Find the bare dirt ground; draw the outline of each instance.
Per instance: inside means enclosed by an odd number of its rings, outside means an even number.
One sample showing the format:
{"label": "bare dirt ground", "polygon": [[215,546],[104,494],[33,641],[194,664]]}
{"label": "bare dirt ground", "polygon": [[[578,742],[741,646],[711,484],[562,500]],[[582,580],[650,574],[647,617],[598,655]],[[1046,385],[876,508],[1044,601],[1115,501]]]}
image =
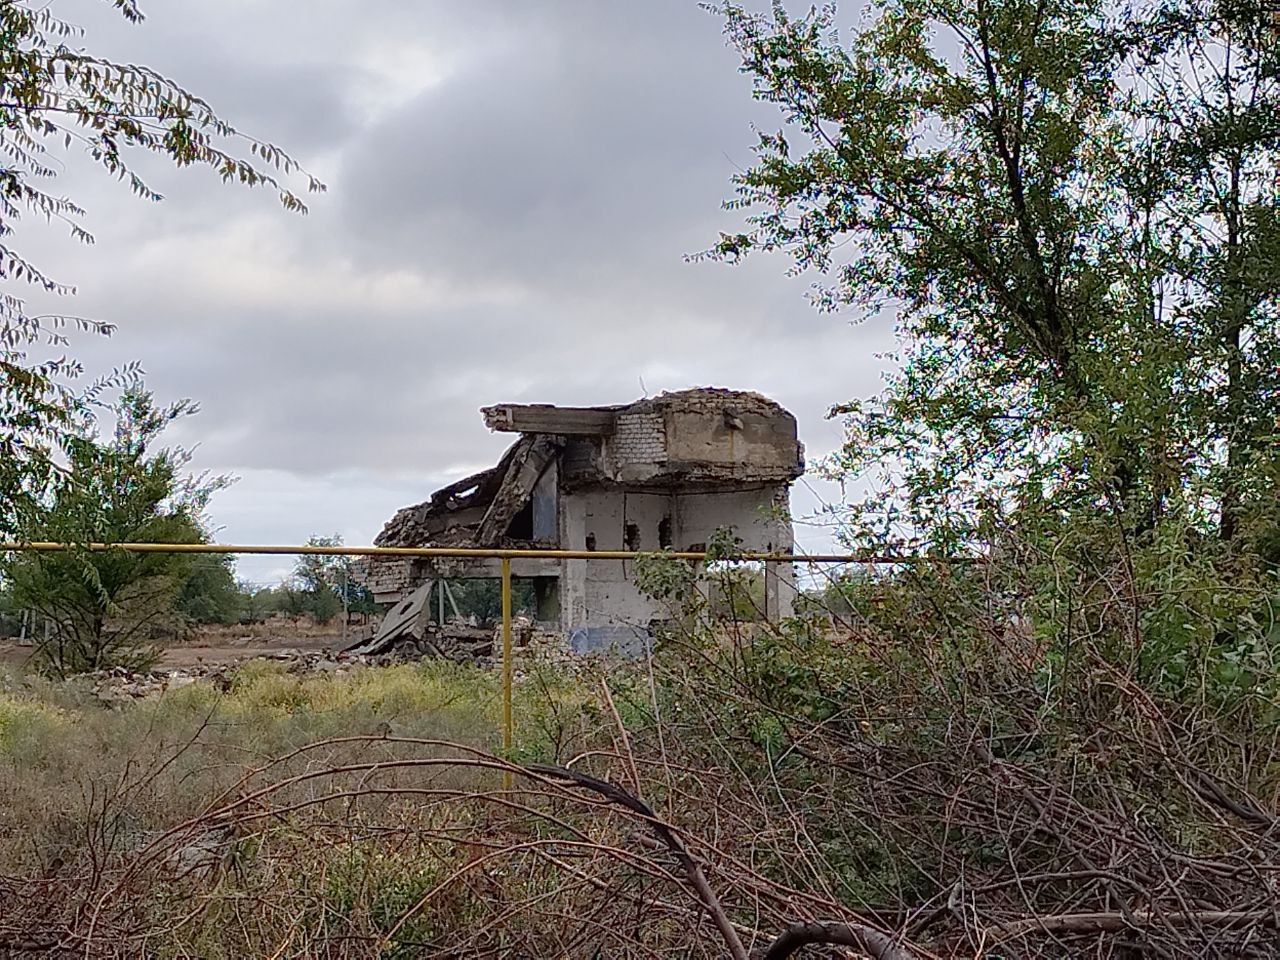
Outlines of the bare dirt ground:
{"label": "bare dirt ground", "polygon": [[[338,640],[279,638],[271,643],[256,640],[252,643],[221,642],[217,643],[200,642],[175,645],[163,649],[156,666],[177,668],[208,664],[219,664],[260,657],[290,653],[320,653],[339,650],[342,646]],[[10,640],[0,640],[0,665],[20,668],[26,665],[35,652],[33,646]]]}
{"label": "bare dirt ground", "polygon": [[[340,650],[344,645],[340,626],[336,624],[318,625],[305,620],[289,620],[274,618],[268,622],[250,626],[202,627],[191,639],[164,646],[156,666],[163,668],[182,668],[208,664],[223,664],[252,658],[285,654],[323,653]],[[31,659],[35,648],[29,644],[20,644],[11,638],[0,638],[0,666],[23,667]],[[369,625],[352,624],[348,629],[347,644],[368,633]]]}
{"label": "bare dirt ground", "polygon": [[290,652],[307,653],[319,653],[335,651],[343,646],[337,638],[330,640],[314,638],[302,639],[280,638],[274,642],[232,643],[191,643],[165,648],[156,666],[163,667],[184,667],[207,663],[222,663]]}

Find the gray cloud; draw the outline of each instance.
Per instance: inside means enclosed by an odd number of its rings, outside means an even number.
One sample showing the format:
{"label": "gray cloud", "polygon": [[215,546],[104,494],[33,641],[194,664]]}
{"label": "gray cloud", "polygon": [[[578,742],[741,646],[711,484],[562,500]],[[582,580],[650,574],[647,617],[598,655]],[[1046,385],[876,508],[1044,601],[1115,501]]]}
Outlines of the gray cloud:
{"label": "gray cloud", "polygon": [[[751,102],[732,55],[719,42],[717,22],[689,3],[563,6],[559,22],[544,15],[536,29],[518,34],[522,42],[492,48],[382,120],[354,147],[343,167],[342,219],[367,261],[400,264],[479,282],[507,282],[568,296],[646,288],[650,298],[697,291],[699,284],[681,264],[682,255],[708,244],[726,219],[717,208],[735,163],[749,160]],[[655,289],[651,279],[657,270],[668,282]]]}
{"label": "gray cloud", "polygon": [[[22,241],[52,272],[81,286],[75,310],[120,324],[109,341],[80,338],[75,347],[94,371],[137,357],[161,397],[194,396],[204,412],[175,431],[175,440],[198,445],[198,465],[244,477],[213,504],[225,538],[242,542],[295,539],[333,530],[366,542],[395,507],[496,456],[506,441],[483,430],[476,408],[503,399],[582,403],[623,401],[704,382],[766,391],[794,410],[812,454],[838,444],[838,426],[821,419],[829,404],[875,390],[890,332],[880,323],[859,328],[812,311],[803,299],[808,280],[785,277],[786,261],[763,259],[734,267],[683,261],[736,222],[719,208],[733,172],[751,162],[752,121],[775,127],[779,120],[756,105],[715,20],[689,0],[650,2],[425,3],[414,0],[309,0],[306,9],[260,0],[168,0],[138,29],[118,24],[102,2],[57,0],[89,27],[92,48],[156,66],[205,95],[241,128],[282,143],[331,184],[304,219],[277,210],[269,196],[225,187],[205,173],[143,163],[166,201],[145,204],[82,163],[72,162],[60,187],[87,205],[98,246],[79,248],[49,230],[24,227]],[[274,576],[280,564],[247,563],[249,573]],[[801,490],[801,511],[816,500]]]}

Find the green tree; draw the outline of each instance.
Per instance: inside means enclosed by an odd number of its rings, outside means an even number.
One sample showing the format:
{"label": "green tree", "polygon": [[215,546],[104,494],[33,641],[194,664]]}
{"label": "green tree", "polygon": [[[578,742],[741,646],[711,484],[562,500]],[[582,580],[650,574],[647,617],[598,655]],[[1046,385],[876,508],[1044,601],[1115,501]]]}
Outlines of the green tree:
{"label": "green tree", "polygon": [[231,625],[239,618],[243,604],[242,598],[234,576],[234,561],[231,556],[200,554],[191,558],[190,572],[177,599],[177,609],[193,623]]}
{"label": "green tree", "polygon": [[[6,159],[0,170],[0,273],[9,283],[29,284],[45,294],[70,295],[74,290],[28,260],[11,244],[15,224],[25,215],[65,225],[75,239],[90,244],[93,239],[81,223],[85,210],[54,187],[67,155],[80,151],[144,200],[162,199],[134,169],[138,156],[160,154],[179,166],[203,166],[225,181],[275,190],[286,209],[305,212],[305,206],[283,179],[301,173],[310,191],[322,190],[324,185],[302,173],[295,161],[275,145],[246,136],[224,120],[204,100],[145,66],[111,62],[84,49],[81,29],[55,15],[54,3],[0,2],[0,149]],[[136,365],[128,366],[77,390],[81,366],[71,358],[38,361],[29,356],[33,345],[47,343],[66,347],[69,327],[109,334],[110,326],[74,316],[34,314],[13,287],[0,300],[0,536],[9,536],[24,522],[20,515],[25,508],[35,509],[54,477],[63,434],[84,433],[94,404],[108,387],[126,386],[137,379]],[[143,15],[134,0],[108,0],[129,22],[140,22]]]}
{"label": "green tree", "polygon": [[[352,557],[317,554],[302,554],[295,562],[293,576],[306,590],[317,590],[323,588],[339,590],[344,582],[349,583],[357,579]],[[328,536],[311,536],[306,542],[307,546],[324,548],[343,546],[343,539],[339,534]]]}
{"label": "green tree", "polygon": [[332,621],[342,610],[342,601],[338,593],[327,587],[320,588],[306,591],[306,612],[310,614],[317,623],[326,624]]}
{"label": "green tree", "polygon": [[[460,614],[465,617],[473,617],[482,628],[492,626],[500,620],[502,611],[501,598],[501,580],[493,578],[449,580],[450,589]],[[532,615],[536,610],[536,593],[533,581],[520,578],[512,578],[512,615]],[[446,606],[447,615],[451,615],[451,607]]]}
{"label": "green tree", "polygon": [[247,580],[236,580],[236,588],[239,600],[238,616],[241,621],[250,624],[258,623],[276,609],[275,593],[269,588],[262,588]]}
{"label": "green tree", "polygon": [[[25,539],[62,541],[77,544],[145,542],[194,543],[204,541],[201,517],[210,495],[226,481],[182,474],[189,457],[183,450],[155,447],[164,429],[175,420],[196,411],[189,401],[159,408],[145,390],[126,390],[114,408],[116,422],[113,436],[103,440],[96,432],[63,438],[68,460],[47,497],[24,516],[30,525],[19,531]],[[52,625],[52,632],[37,649],[43,667],[58,677],[117,665],[142,666],[154,656],[152,641],[158,630],[173,628],[181,594],[193,571],[189,555],[90,550],[86,547],[69,552],[23,552],[6,565],[13,604]]]}
{"label": "green tree", "polygon": [[0,579],[0,636],[7,637],[21,635],[25,612],[17,608],[13,601],[11,586]]}
{"label": "green tree", "polygon": [[[293,578],[307,596],[306,610],[320,623],[329,623],[343,608],[343,598],[345,592],[349,609],[352,600],[359,596],[361,590],[358,573],[353,557],[340,555],[302,554],[295,563]],[[335,534],[331,536],[311,536],[305,545],[319,547],[343,546],[342,536]]]}
{"label": "green tree", "polygon": [[799,268],[823,274],[815,299],[825,309],[896,310],[903,352],[883,395],[837,408],[849,417],[850,438],[834,467],[845,476],[889,468],[880,493],[859,505],[850,533],[951,548],[978,535],[982,509],[995,503],[1079,514],[1105,513],[1131,536],[1143,536],[1167,515],[1228,541],[1274,512],[1280,262],[1276,169],[1280,139],[1280,89],[1275,11],[1257,0],[1138,2],[1126,8],[1100,0],[879,0],[869,24],[842,41],[829,9],[792,19],[779,4],[769,17],[730,4],[721,11],[759,98],[780,107],[786,126],[760,136],[757,163],[736,179],[738,194],[729,206],[749,211],[749,230],[722,238],[710,255],[733,260],[755,250],[784,250]]}
{"label": "green tree", "polygon": [[1252,698],[1274,686],[1274,637],[1268,635],[1280,523],[1280,225],[1280,35],[1273,4],[1245,0],[876,0],[864,25],[842,36],[830,8],[791,18],[780,3],[766,16],[729,4],[721,12],[759,98],[780,108],[784,128],[760,135],[756,164],[737,177],[733,208],[746,212],[747,230],[723,237],[707,255],[731,261],[755,251],[784,251],[798,270],[816,273],[818,307],[894,315],[901,347],[882,393],[835,408],[849,424],[846,445],[826,466],[839,478],[873,481],[871,494],[851,505],[846,536],[854,545],[949,553],[976,550],[1013,560],[1015,616],[1052,641],[1047,657],[1066,657],[1074,635],[1144,679],[1195,696]]}
{"label": "green tree", "polygon": [[359,614],[365,617],[381,612],[383,608],[375,599],[371,590],[361,582],[348,586],[348,610],[352,613]]}
{"label": "green tree", "polygon": [[276,602],[276,610],[292,617],[299,617],[309,612],[310,608],[310,591],[304,588],[296,579],[282,583],[272,591]]}

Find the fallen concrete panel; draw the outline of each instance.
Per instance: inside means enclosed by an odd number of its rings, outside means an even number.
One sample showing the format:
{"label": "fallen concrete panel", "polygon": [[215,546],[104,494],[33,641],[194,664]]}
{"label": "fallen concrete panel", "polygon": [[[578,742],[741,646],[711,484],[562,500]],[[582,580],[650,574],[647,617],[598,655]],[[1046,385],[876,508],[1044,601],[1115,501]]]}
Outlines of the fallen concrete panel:
{"label": "fallen concrete panel", "polygon": [[399,640],[420,632],[420,624],[435,581],[428,580],[413,591],[384,616],[374,637],[347,647],[343,652],[355,655],[376,655],[390,650]]}
{"label": "fallen concrete panel", "polygon": [[503,480],[479,526],[476,536],[477,543],[482,546],[494,546],[505,536],[512,520],[528,504],[538,480],[557,455],[562,445],[555,437],[539,436],[523,446],[519,456],[512,461]]}

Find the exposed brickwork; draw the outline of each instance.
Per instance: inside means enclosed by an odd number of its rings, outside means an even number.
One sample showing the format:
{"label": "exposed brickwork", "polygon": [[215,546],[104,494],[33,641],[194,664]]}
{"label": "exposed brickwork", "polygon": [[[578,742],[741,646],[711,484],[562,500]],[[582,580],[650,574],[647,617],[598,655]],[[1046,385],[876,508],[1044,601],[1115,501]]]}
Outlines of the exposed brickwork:
{"label": "exposed brickwork", "polygon": [[415,562],[412,558],[396,559],[379,557],[367,559],[363,565],[365,576],[365,586],[377,596],[384,597],[400,593],[416,585],[418,577],[414,567]]}
{"label": "exposed brickwork", "polygon": [[666,444],[663,414],[656,412],[630,412],[619,415],[616,422],[616,430],[611,442],[614,458],[620,463],[660,463],[666,460]]}

